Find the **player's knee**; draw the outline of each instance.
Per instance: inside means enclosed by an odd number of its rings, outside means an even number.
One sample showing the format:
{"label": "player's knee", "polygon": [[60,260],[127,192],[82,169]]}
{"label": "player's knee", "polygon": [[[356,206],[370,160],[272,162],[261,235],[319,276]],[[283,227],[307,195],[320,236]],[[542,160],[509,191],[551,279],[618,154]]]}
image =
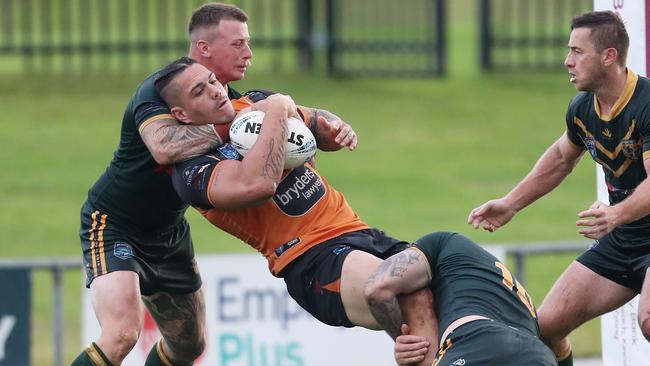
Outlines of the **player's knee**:
{"label": "player's knee", "polygon": [[139,336],[139,331],[138,327],[128,326],[129,325],[118,328],[109,335],[111,342],[115,347],[117,353],[123,358],[134,348]]}
{"label": "player's knee", "polygon": [[407,295],[403,295],[399,297],[400,305],[409,306],[416,309],[419,308],[433,308],[433,298],[431,290],[428,288],[424,288]]}

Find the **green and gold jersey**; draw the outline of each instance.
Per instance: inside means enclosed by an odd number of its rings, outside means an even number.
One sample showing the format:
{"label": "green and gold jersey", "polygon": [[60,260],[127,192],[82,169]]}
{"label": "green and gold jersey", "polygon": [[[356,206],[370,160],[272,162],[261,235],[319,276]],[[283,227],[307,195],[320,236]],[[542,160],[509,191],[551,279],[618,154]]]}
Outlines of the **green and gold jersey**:
{"label": "green and gold jersey", "polygon": [[[603,167],[609,195],[610,204],[616,204],[632,194],[636,188],[646,177],[643,160],[650,157],[650,80],[635,74],[628,69],[626,83],[622,94],[608,115],[602,114],[594,93],[583,92],[574,97],[569,106],[566,117],[567,135],[571,142],[578,146],[586,149],[594,160]],[[623,242],[635,240],[649,241],[650,237],[650,215],[636,221],[616,228],[614,232]]]}
{"label": "green and gold jersey", "polygon": [[[88,200],[94,207],[108,214],[108,219],[113,222],[137,233],[156,233],[180,223],[183,219],[184,213],[188,205],[182,201],[174,190],[168,168],[157,164],[141,137],[140,133],[148,124],[164,118],[172,118],[169,108],[156,90],[154,84],[156,72],[145,79],[138,87],[125,109],[121,127],[120,142],[108,167],[88,192]],[[229,96],[236,96],[240,94],[229,88]]]}
{"label": "green and gold jersey", "polygon": [[438,318],[440,334],[454,321],[467,315],[480,315],[516,328],[529,331],[533,335],[539,335],[536,317],[536,310],[530,297],[520,283],[515,280],[507,268],[495,257],[469,239],[459,234],[446,232],[438,232],[424,236],[416,241],[415,246],[425,254],[431,268],[432,278],[430,287],[433,293],[434,307]]}

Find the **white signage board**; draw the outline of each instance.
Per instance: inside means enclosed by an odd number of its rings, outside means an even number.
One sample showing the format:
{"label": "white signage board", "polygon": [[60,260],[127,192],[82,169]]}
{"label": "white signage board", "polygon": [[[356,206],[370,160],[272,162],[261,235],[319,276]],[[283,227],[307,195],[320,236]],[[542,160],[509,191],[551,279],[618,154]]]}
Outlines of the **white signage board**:
{"label": "white signage board", "polygon": [[[207,344],[205,352],[195,365],[200,366],[322,366],[340,365],[369,366],[394,365],[393,342],[386,333],[359,328],[332,327],[320,323],[298,305],[288,294],[283,280],[274,277],[269,273],[267,263],[260,254],[239,254],[237,255],[201,256],[197,258],[203,281],[203,289],[206,300],[207,324]],[[140,340],[122,365],[129,366],[142,366],[151,348],[159,338],[159,334],[150,316],[146,314]],[[82,338],[85,346],[100,335],[100,329],[88,298],[88,291],[84,291]]]}
{"label": "white signage board", "polygon": [[[604,315],[601,320],[601,327],[603,362],[603,366],[627,366],[647,364],[650,357],[650,344],[645,339],[642,334],[637,321],[638,296],[626,305],[610,313]],[[650,2],[649,0],[594,0],[594,10],[612,10],[618,12],[624,21],[630,40],[630,45],[627,64],[630,69],[641,75],[647,75],[646,65],[647,33],[646,29],[647,7]],[[598,199],[603,202],[609,202],[602,169],[598,165],[597,175]]]}

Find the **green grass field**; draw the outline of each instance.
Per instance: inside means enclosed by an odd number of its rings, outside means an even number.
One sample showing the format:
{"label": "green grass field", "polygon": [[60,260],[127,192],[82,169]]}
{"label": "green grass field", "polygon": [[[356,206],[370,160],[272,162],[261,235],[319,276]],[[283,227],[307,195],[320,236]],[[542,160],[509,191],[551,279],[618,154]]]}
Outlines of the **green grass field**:
{"label": "green grass field", "polygon": [[[333,110],[354,126],[359,135],[358,151],[318,154],[318,167],[334,187],[342,191],[363,220],[397,237],[412,240],[435,229],[457,231],[485,244],[525,245],[530,242],[581,240],[574,223],[578,213],[595,199],[594,163],[584,159],[561,187],[518,215],[510,224],[494,234],[474,230],[465,223],[469,211],[486,200],[503,195],[527,173],[543,150],[564,131],[564,113],[569,100],[575,93],[565,73],[482,74],[477,71],[474,14],[465,1],[451,2],[450,76],[439,79],[329,79],[319,75],[255,72],[254,68],[236,88],[268,88],[292,95],[298,103]],[[89,76],[77,77],[2,74],[0,93],[3,117],[0,123],[0,164],[4,173],[0,183],[0,257],[79,256],[79,209],[89,187],[104,170],[117,144],[123,107],[142,77]],[[51,280],[45,273],[34,275],[34,365],[51,364]],[[573,256],[542,256],[528,261],[527,288],[537,305]],[[66,363],[80,351],[79,328],[81,280],[79,271],[65,274],[66,302]],[[249,251],[244,245],[220,232],[190,210],[189,214],[198,253]],[[577,355],[600,354],[599,323],[593,322],[574,334],[574,348]]]}

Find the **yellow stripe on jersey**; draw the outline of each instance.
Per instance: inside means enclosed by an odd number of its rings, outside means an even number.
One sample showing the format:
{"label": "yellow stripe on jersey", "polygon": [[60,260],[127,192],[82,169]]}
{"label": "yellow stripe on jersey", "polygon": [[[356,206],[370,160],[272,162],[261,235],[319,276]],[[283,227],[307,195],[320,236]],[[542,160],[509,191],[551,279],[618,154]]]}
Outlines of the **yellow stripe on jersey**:
{"label": "yellow stripe on jersey", "polygon": [[447,338],[445,342],[443,343],[439,349],[438,353],[431,366],[438,366],[441,360],[444,356],[449,348],[453,345],[450,338]]}
{"label": "yellow stripe on jersey", "polygon": [[161,115],[156,115],[151,117],[143,122],[139,127],[139,131],[141,134],[145,127],[156,121],[163,119],[174,119],[174,117],[170,114],[159,114]]}
{"label": "yellow stripe on jersey", "polygon": [[596,158],[594,160],[613,173],[615,177],[619,177],[629,168],[633,161],[634,160],[627,159],[616,171],[607,164],[600,159]]}
{"label": "yellow stripe on jersey", "polygon": [[101,225],[99,229],[98,235],[99,247],[99,253],[101,265],[102,274],[106,274],[107,272],[106,262],[104,250],[104,238],[103,236],[106,225],[107,216],[108,215],[104,214],[101,217]]}
{"label": "yellow stripe on jersey", "polygon": [[607,115],[601,115],[599,104],[594,93],[594,103],[595,111],[599,118],[606,122],[610,122],[612,119],[616,118],[625,107],[631,99],[634,93],[638,79],[638,76],[629,69],[627,69],[627,76],[626,81],[623,92]]}
{"label": "yellow stripe on jersey", "polygon": [[[623,149],[623,145],[622,141],[618,144],[613,152],[611,152],[604,147],[600,142],[595,139],[591,133],[587,130],[585,125],[579,118],[575,117],[573,122],[582,130],[586,137],[590,138],[594,138],[596,148],[600,151],[611,160],[615,160],[622,150]],[[633,120],[626,134],[621,140],[629,140],[632,136],[636,127],[636,120]]]}
{"label": "yellow stripe on jersey", "polygon": [[91,227],[89,231],[89,239],[91,243],[90,249],[91,253],[91,263],[94,275],[95,276],[99,275],[98,274],[97,267],[96,268],[95,246],[95,231],[97,224],[96,218],[99,213],[99,211],[95,211],[91,216],[93,222]]}

